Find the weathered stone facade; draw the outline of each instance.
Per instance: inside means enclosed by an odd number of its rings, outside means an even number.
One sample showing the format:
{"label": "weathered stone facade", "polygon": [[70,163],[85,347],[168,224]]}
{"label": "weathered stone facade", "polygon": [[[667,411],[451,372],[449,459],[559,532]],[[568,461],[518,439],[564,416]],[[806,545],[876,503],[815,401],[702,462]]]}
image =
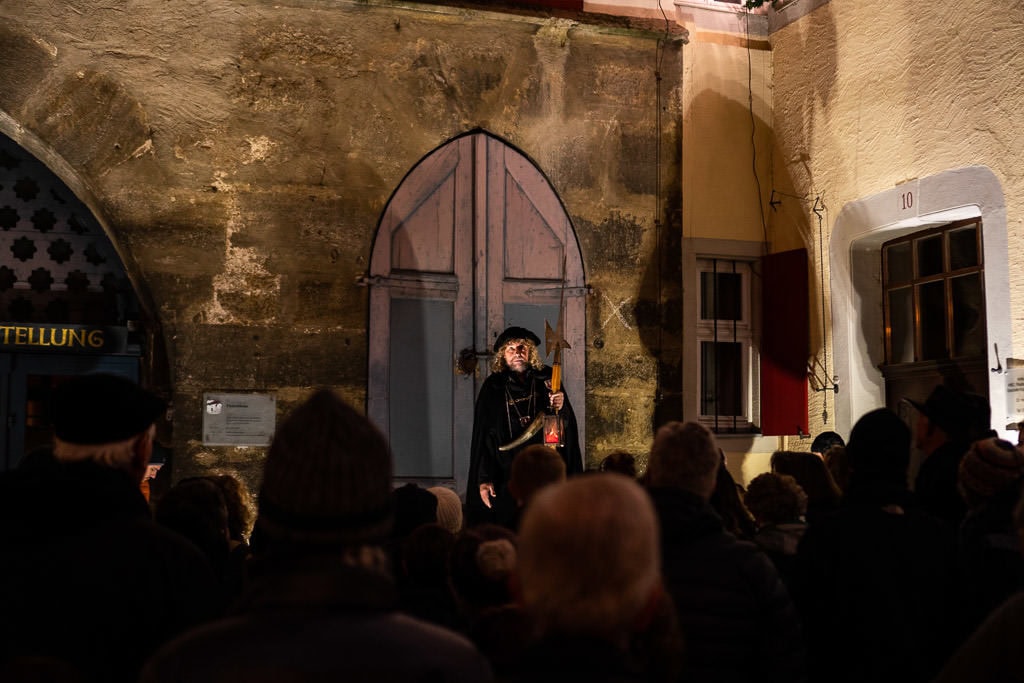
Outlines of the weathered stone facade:
{"label": "weathered stone facade", "polygon": [[515,146],[535,161],[563,200],[581,245],[588,284],[587,374],[588,452],[592,462],[613,447],[645,452],[654,422],[679,416],[679,397],[682,45],[657,24],[608,20],[597,15],[554,16],[381,1],[256,3],[141,0],[114,4],[85,0],[32,0],[0,6],[0,130],[49,165],[92,210],[116,246],[148,312],[148,379],[174,399],[173,424],[163,426],[175,453],[175,478],[210,470],[238,473],[254,486],[258,481],[262,449],[206,448],[200,442],[203,391],[272,391],[283,414],[315,386],[331,386],[358,406],[365,400],[367,376],[367,291],[356,282],[364,274],[381,211],[407,171],[431,150],[465,131],[481,128]]}

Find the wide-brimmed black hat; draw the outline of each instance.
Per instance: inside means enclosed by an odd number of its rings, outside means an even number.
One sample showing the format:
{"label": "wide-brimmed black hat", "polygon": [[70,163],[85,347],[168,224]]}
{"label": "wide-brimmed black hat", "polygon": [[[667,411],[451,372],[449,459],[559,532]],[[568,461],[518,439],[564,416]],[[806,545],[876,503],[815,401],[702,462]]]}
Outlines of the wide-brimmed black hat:
{"label": "wide-brimmed black hat", "polygon": [[904,399],[909,403],[919,412],[928,418],[929,422],[940,428],[950,437],[955,439],[967,437],[978,418],[979,406],[968,393],[954,389],[943,384],[935,387],[923,403],[910,398]]}
{"label": "wide-brimmed black hat", "polygon": [[524,339],[532,342],[537,347],[540,343],[540,338],[529,329],[517,326],[511,326],[506,329],[499,335],[494,344],[493,348],[493,352],[498,354],[507,341],[518,339]]}
{"label": "wide-brimmed black hat", "polygon": [[114,443],[128,439],[148,429],[166,409],[166,403],[160,398],[125,377],[108,374],[89,374],[71,378],[58,385],[53,396],[53,418],[54,432],[57,438],[68,443],[86,445]]}

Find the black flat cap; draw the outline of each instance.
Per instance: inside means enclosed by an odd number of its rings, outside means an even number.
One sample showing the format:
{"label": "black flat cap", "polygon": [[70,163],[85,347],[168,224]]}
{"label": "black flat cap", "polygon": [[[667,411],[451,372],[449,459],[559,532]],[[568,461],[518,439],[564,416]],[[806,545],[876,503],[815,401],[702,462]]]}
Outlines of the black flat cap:
{"label": "black flat cap", "polygon": [[499,353],[503,345],[510,340],[519,339],[524,339],[530,341],[537,347],[540,343],[540,338],[529,329],[517,326],[512,326],[507,328],[499,335],[494,344],[493,349],[493,353]]}
{"label": "black flat cap", "polygon": [[112,443],[125,440],[146,430],[166,409],[166,403],[155,395],[143,389],[127,378],[109,374],[89,374],[71,378],[57,386],[53,398],[55,435],[61,440],[69,443],[86,445]]}

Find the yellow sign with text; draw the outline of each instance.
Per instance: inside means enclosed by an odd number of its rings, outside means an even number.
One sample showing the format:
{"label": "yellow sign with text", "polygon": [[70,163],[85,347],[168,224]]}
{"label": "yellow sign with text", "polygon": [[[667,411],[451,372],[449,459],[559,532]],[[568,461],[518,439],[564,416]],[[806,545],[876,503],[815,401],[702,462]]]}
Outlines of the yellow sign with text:
{"label": "yellow sign with text", "polygon": [[0,350],[9,351],[54,351],[78,353],[125,353],[127,345],[127,328],[99,327],[72,325],[42,325],[11,323],[0,323]]}

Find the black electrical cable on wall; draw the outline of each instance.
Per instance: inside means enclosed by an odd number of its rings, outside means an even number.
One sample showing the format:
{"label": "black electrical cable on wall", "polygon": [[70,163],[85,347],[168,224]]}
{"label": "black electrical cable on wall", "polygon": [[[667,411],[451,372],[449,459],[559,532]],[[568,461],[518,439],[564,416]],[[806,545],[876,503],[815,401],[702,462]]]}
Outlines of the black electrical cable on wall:
{"label": "black electrical cable on wall", "polygon": [[749,23],[750,11],[748,7],[744,13],[744,24],[748,69],[748,108],[751,124],[751,131],[750,136],[752,151],[752,170],[755,183],[763,235],[763,247],[766,254],[768,249],[768,238],[766,221],[763,202],[761,185],[757,167],[756,120],[753,102],[752,73],[752,58],[750,42]]}

